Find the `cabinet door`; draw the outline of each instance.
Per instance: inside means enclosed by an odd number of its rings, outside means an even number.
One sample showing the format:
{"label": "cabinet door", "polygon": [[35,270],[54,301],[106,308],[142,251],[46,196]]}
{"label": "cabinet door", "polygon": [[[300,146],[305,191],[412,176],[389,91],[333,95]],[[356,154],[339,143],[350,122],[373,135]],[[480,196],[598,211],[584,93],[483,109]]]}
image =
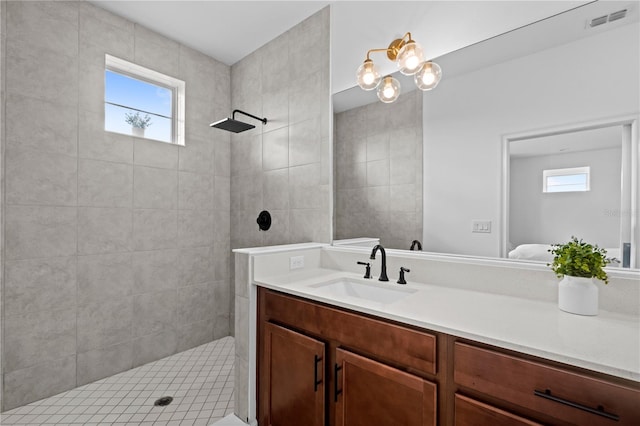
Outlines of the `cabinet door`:
{"label": "cabinet door", "polygon": [[336,404],[336,426],[423,426],[436,424],[436,385],[421,378],[369,359],[341,349],[337,349],[334,370],[334,396]]}
{"label": "cabinet door", "polygon": [[266,418],[260,424],[275,426],[308,425],[313,426],[324,426],[324,358],[325,346],[323,342],[270,323],[266,323],[264,330],[265,334],[264,347],[264,360],[262,364],[267,370],[267,374],[263,375],[265,383],[261,385],[261,397],[267,399]]}

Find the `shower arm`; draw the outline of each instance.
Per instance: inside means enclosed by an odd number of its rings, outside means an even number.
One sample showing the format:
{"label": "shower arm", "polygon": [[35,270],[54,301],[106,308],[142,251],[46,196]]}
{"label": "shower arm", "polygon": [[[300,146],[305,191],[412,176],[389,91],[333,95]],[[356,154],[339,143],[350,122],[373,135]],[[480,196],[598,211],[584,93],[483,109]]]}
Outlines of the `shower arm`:
{"label": "shower arm", "polygon": [[261,118],[256,116],[237,109],[234,109],[232,113],[232,119],[236,120],[235,119],[235,114],[238,113],[243,114],[250,117],[262,122],[263,124],[267,124],[267,118]]}

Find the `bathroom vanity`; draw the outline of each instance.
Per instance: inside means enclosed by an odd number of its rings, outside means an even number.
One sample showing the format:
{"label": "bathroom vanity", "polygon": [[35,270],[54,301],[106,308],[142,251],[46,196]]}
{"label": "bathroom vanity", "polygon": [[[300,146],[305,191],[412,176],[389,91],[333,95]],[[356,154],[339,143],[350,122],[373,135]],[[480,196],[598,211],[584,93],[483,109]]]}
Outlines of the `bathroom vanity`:
{"label": "bathroom vanity", "polygon": [[[363,280],[357,260],[368,260],[368,250],[325,247],[312,250],[248,255],[250,290],[247,295],[255,312],[255,348],[249,335],[249,381],[255,380],[254,390],[248,392],[250,401],[255,396],[255,418],[259,425],[393,425],[533,425],[537,424],[578,425],[640,425],[640,323],[632,305],[621,307],[624,313],[601,311],[598,317],[581,317],[559,311],[545,274],[555,284],[555,277],[547,270],[533,268],[483,270],[489,266],[432,259],[428,256],[388,253],[389,282],[377,282],[378,262],[372,265],[374,279]],[[638,276],[612,277],[612,284],[623,288],[634,298]],[[407,286],[395,284],[400,266],[411,266]],[[289,270],[290,258],[303,255],[308,263],[303,270]],[[538,281],[540,289],[526,289],[523,284]],[[475,275],[475,283],[451,283]],[[444,270],[453,275],[445,285]],[[434,285],[423,279],[430,271]],[[486,282],[488,276],[495,276],[494,283]],[[501,285],[506,281],[514,281],[510,287]]]}

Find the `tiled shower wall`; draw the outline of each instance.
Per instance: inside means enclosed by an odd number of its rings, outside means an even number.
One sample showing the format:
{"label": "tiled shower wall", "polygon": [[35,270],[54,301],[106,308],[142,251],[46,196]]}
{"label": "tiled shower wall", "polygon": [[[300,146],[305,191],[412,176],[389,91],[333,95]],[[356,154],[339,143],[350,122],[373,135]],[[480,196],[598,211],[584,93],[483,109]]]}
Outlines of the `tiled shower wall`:
{"label": "tiled shower wall", "polygon": [[359,237],[378,237],[384,247],[408,250],[413,239],[422,240],[422,137],[422,91],[415,90],[401,95],[396,102],[389,104],[378,102],[335,114],[335,174],[336,202],[335,214],[336,228],[336,240]]}
{"label": "tiled shower wall", "polygon": [[[229,333],[230,303],[230,136],[207,126],[216,117],[227,116],[230,106],[230,68],[202,54],[84,2],[29,2],[3,1],[2,19],[6,19],[6,54],[2,61],[6,84],[6,119],[2,127],[6,155],[4,196],[5,232],[3,336],[3,393],[5,410],[57,393],[206,342]],[[104,53],[186,80],[186,147],[182,147],[104,131]]]}
{"label": "tiled shower wall", "polygon": [[[0,370],[3,363],[3,328],[1,323],[3,316],[3,268],[2,268],[4,256],[4,219],[3,215],[4,209],[4,201],[2,196],[4,185],[4,150],[5,128],[4,114],[5,110],[4,104],[5,96],[5,34],[6,24],[5,20],[6,14],[6,4],[3,0],[0,4]],[[0,412],[2,409],[3,397],[2,374],[0,374]]]}
{"label": "tiled shower wall", "polygon": [[[232,136],[231,155],[231,243],[233,248],[261,246],[305,242],[331,242],[331,139],[330,50],[330,16],[328,6],[297,25],[232,66],[231,93],[233,107],[269,119],[266,125],[246,119],[257,125],[255,129]],[[245,255],[236,254],[235,323],[236,342],[235,395],[235,413],[242,419],[248,419],[248,368],[249,298]],[[256,219],[261,210],[269,210],[273,222],[269,231],[259,231]]]}

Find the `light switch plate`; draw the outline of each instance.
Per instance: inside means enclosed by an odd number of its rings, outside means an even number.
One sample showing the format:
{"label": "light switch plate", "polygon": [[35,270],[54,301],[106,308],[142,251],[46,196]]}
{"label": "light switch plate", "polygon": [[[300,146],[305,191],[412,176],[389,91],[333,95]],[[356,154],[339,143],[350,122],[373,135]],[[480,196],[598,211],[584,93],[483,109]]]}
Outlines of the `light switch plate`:
{"label": "light switch plate", "polygon": [[472,223],[472,232],[475,233],[491,233],[491,221],[486,221],[474,220]]}
{"label": "light switch plate", "polygon": [[295,257],[290,257],[290,270],[303,268],[304,266],[304,256],[293,256]]}

